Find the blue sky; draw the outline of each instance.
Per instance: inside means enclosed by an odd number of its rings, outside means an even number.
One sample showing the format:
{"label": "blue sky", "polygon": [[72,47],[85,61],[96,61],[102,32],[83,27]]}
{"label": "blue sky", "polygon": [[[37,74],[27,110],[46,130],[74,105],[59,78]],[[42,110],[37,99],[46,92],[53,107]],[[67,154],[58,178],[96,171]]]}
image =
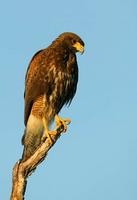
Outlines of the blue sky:
{"label": "blue sky", "polygon": [[80,200],[137,200],[137,129],[136,125],[137,117],[137,54],[137,1],[133,0],[95,0],[75,1],[71,0],[67,1],[60,0],[56,1],[46,1],[42,0],[36,1],[26,1],[20,2],[16,0],[10,1],[4,0],[0,5],[0,53],[1,57],[0,62],[0,114],[1,127],[0,154],[1,159],[0,170],[0,178],[1,182],[0,193],[0,199],[4,200],[9,199],[11,188],[11,176],[12,168],[16,161],[20,158],[22,153],[21,138],[23,134],[24,127],[23,120],[23,108],[24,104],[23,97],[25,73],[29,62],[34,53],[38,50],[47,46],[62,32],[69,31],[79,34],[85,42],[85,52],[82,56],[78,55],[79,71],[79,79],[78,90],[73,102],[69,108],[64,108],[60,114],[63,117],[70,117],[72,120],[67,133],[63,135],[49,153],[47,159],[38,167],[36,171],[28,180],[28,184],[26,194],[26,199],[67,200],[79,199]]}

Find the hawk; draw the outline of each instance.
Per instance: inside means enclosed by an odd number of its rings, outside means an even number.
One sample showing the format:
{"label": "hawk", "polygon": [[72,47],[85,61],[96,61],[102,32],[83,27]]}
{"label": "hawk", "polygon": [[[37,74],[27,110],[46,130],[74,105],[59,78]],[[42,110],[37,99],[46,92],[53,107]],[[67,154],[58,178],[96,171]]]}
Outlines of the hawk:
{"label": "hawk", "polygon": [[76,92],[78,79],[78,68],[76,56],[76,52],[80,52],[82,54],[84,51],[84,43],[81,38],[77,35],[73,33],[69,32],[65,32],[60,35],[46,48],[39,51],[34,55],[28,67],[25,79],[25,83],[24,102],[25,100],[24,117],[25,131],[22,140],[22,144],[24,145],[24,149],[22,157],[23,161],[27,160],[36,150],[45,138],[49,138],[50,142],[52,142],[51,135],[55,133],[49,130],[49,126],[54,119],[57,125],[63,125],[65,132],[66,130],[66,125],[65,121],[58,116],[58,114],[63,106],[67,104],[71,105],[70,104]]}

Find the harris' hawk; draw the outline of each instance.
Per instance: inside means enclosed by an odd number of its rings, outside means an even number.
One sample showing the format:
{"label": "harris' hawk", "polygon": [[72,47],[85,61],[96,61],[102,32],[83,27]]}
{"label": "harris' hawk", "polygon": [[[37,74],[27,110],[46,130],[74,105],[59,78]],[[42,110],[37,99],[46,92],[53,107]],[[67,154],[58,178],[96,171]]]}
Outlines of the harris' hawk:
{"label": "harris' hawk", "polygon": [[83,53],[84,49],[84,43],[81,38],[77,35],[73,33],[69,32],[63,33],[57,38],[45,49],[41,50],[34,55],[28,67],[25,79],[25,90],[24,97],[25,101],[24,118],[25,129],[24,134],[22,140],[22,144],[24,145],[24,149],[22,159],[24,161],[30,157],[35,151],[41,143],[44,138],[49,138],[50,142],[52,142],[50,135],[53,134],[53,131],[49,131],[49,126],[52,120],[55,118],[55,122],[59,125],[60,123],[64,125],[64,130],[66,129],[65,122],[59,118],[58,114],[62,107],[66,104],[70,104],[75,94],[77,88],[78,76],[78,69],[76,56],[76,52]]}

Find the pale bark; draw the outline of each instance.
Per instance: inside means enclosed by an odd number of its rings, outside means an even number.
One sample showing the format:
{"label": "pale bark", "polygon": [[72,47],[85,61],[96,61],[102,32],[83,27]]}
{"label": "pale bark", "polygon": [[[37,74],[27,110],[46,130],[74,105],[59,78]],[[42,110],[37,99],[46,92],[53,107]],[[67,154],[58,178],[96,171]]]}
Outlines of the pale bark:
{"label": "pale bark", "polygon": [[12,176],[12,190],[10,200],[23,200],[24,198],[26,188],[27,184],[27,177],[31,175],[37,167],[45,158],[50,148],[55,144],[57,140],[60,136],[60,135],[63,131],[63,126],[61,126],[56,129],[56,135],[53,136],[53,134],[51,137],[53,141],[52,145],[49,140],[50,139],[46,139],[46,141],[42,143],[42,144],[29,159],[24,162],[20,161],[22,160],[17,161],[13,169]]}

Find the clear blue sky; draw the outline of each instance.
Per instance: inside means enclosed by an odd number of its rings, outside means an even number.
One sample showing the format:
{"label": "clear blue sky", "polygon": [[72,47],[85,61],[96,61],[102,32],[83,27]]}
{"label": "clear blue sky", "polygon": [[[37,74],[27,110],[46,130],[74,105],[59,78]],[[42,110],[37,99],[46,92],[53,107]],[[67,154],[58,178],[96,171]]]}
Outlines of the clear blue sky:
{"label": "clear blue sky", "polygon": [[65,1],[61,0],[55,1],[52,0],[48,1],[41,0],[37,1],[28,0],[20,1],[15,0],[9,1],[5,0],[0,2],[0,114],[0,120],[1,124],[0,133],[1,138],[0,141],[0,199],[5,200],[9,199],[11,188],[11,170],[16,161],[21,157],[22,151],[22,147],[20,141],[23,134],[24,127],[23,120],[23,105],[24,77],[29,62],[32,56],[36,51],[49,45],[53,39],[63,32],[67,31],[71,31],[80,35],[85,42],[85,52],[82,56],[78,55],[79,70],[80,74],[77,94],[73,102],[69,108],[64,108],[60,114],[63,117],[69,117],[73,120],[69,127],[67,134],[63,135],[50,152],[47,159],[41,164],[33,175],[28,180],[28,185],[26,193],[26,200],[35,200],[39,199],[54,200],[136,200],[137,198],[137,128],[136,124],[137,120],[137,0],[89,0],[81,1],[73,0]]}

